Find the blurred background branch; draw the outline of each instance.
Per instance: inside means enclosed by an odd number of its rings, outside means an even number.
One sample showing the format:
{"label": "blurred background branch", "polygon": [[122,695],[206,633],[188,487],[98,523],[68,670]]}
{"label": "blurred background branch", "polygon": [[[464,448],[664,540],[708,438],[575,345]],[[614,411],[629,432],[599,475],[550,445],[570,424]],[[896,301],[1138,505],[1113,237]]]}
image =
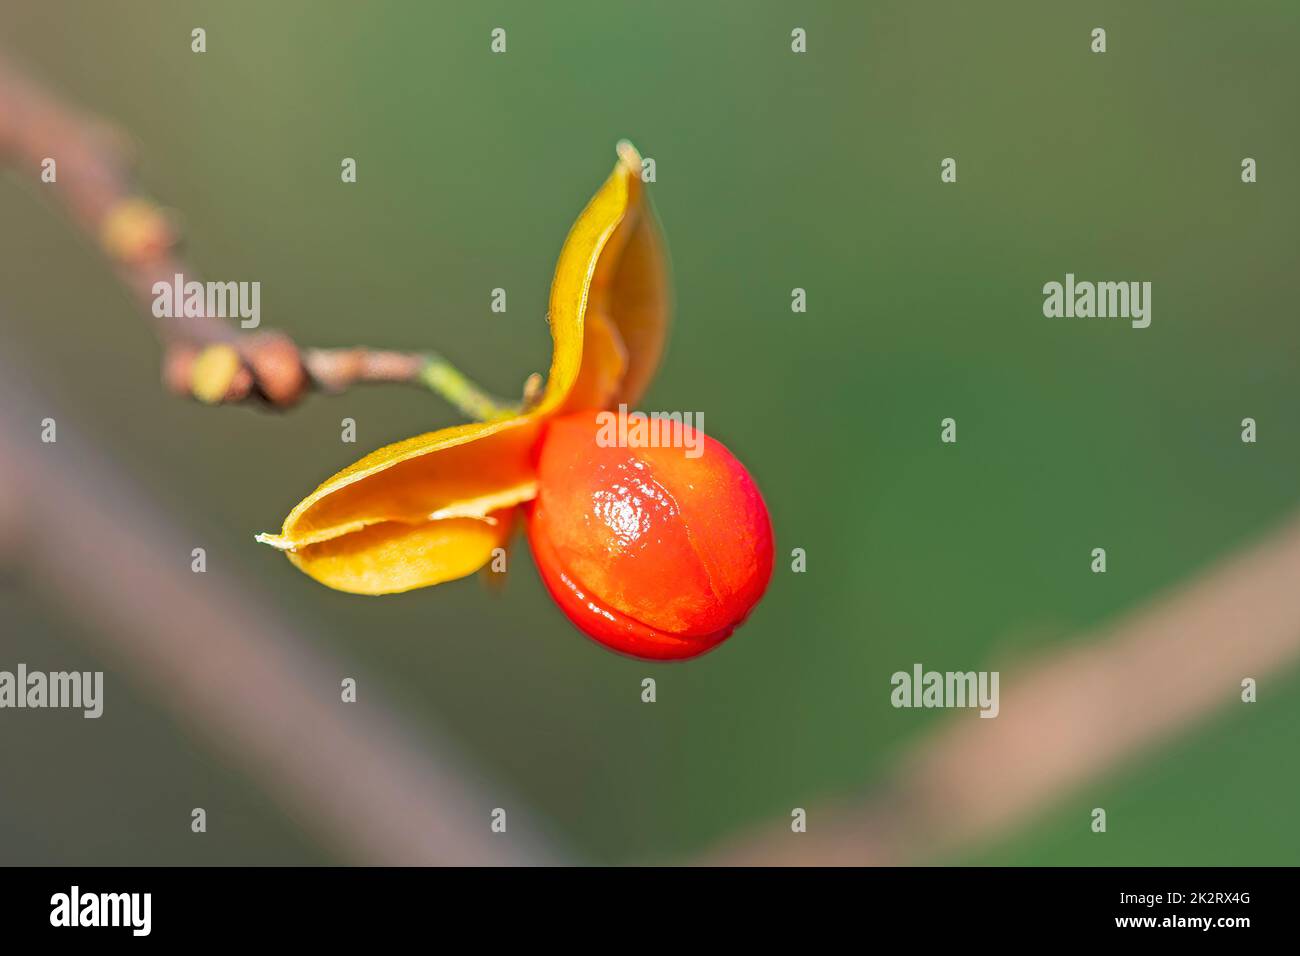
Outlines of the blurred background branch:
{"label": "blurred background branch", "polygon": [[[191,547],[178,529],[63,419],[59,421],[57,444],[39,442],[39,422],[52,411],[48,399],[21,385],[20,372],[5,356],[0,369],[0,561],[20,567],[25,581],[53,607],[69,614],[124,662],[136,681],[271,794],[289,819],[297,820],[347,862],[367,864],[530,864],[562,860],[520,802],[475,773],[448,743],[426,729],[416,733],[385,705],[375,683],[360,678],[356,703],[341,701],[342,678],[358,677],[355,668],[330,657],[286,619],[279,602],[214,567],[195,575],[190,566]],[[509,811],[510,838],[491,833],[491,813],[497,806]],[[59,452],[75,448],[75,466]]]}
{"label": "blurred background branch", "polygon": [[897,864],[922,862],[993,841],[1070,793],[1095,782],[1167,739],[1190,731],[1217,710],[1242,705],[1243,679],[1261,680],[1296,663],[1300,649],[1300,514],[1269,535],[1095,634],[1087,634],[1020,671],[1003,674],[1000,712],[995,719],[981,719],[975,711],[960,711],[931,736],[914,745],[875,794],[858,804],[843,801],[809,811],[808,833],[792,837],[788,823],[724,844],[709,862],[776,865]]}

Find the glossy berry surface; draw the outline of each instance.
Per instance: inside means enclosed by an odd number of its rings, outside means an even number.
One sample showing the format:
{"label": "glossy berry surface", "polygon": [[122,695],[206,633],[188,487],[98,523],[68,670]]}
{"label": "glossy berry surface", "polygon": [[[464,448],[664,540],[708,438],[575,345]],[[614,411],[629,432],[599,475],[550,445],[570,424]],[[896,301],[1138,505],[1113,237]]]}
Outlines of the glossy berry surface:
{"label": "glossy berry surface", "polygon": [[739,626],[764,594],[772,572],[773,544],[770,520],[760,492],[744,466],[720,443],[687,426],[680,447],[647,448],[601,447],[597,413],[583,412],[551,420],[540,446],[538,494],[528,513],[528,537],[545,585],[565,613],[583,632],[610,648],[636,657],[668,660],[694,657],[716,646]]}

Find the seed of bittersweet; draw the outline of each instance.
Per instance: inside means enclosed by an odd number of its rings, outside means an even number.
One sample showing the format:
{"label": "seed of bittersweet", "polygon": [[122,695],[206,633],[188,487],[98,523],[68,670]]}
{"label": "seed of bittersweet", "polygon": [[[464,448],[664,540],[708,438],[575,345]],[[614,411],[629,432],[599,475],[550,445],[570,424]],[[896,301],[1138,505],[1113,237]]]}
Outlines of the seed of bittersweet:
{"label": "seed of bittersweet", "polygon": [[731,634],[762,597],[771,576],[774,552],[770,519],[759,490],[743,465],[720,443],[684,425],[682,447],[629,448],[600,446],[596,412],[580,412],[550,421],[540,447],[538,494],[528,513],[528,535],[545,586],[569,618],[589,636],[611,648],[636,657],[659,659],[688,659],[711,649]]}

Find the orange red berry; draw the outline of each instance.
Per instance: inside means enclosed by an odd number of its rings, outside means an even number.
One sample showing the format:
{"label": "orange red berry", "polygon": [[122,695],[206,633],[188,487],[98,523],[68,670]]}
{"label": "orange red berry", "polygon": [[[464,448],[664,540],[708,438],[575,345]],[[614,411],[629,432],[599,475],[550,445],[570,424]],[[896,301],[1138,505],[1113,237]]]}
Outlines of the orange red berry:
{"label": "orange red berry", "polygon": [[700,449],[697,458],[685,454],[682,447],[636,448],[600,446],[596,412],[579,412],[552,420],[547,425],[539,450],[537,496],[528,509],[528,536],[543,582],[567,616],[585,633],[610,648],[636,657],[667,660],[694,657],[721,643],[741,624],[763,595],[772,573],[773,542],[770,518],[760,492],[745,467],[720,443],[688,428],[686,447]]}

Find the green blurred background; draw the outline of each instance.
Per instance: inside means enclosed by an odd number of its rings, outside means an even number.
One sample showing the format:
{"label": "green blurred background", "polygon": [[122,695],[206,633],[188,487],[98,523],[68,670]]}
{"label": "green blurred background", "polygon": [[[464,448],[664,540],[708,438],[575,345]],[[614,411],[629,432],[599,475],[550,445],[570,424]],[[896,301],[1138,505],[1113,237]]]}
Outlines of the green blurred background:
{"label": "green blurred background", "polygon": [[[0,9],[0,45],[73,103],[113,120],[139,141],[144,188],[182,215],[191,258],[206,278],[261,280],[263,322],[309,344],[439,349],[486,386],[507,393],[549,360],[544,308],[555,256],[572,219],[612,166],[615,141],[627,136],[658,163],[652,194],[672,253],[677,313],[668,354],[644,407],[696,410],[760,480],[777,530],[777,574],[754,618],[720,651],[681,666],[652,666],[609,654],[578,635],[546,597],[523,547],[503,596],[474,579],[379,600],[329,592],[253,541],[324,477],[376,446],[458,420],[436,397],[394,386],[311,400],[283,417],[169,399],[158,384],[158,345],[109,268],[28,181],[0,179],[0,289],[4,337],[59,407],[224,568],[271,594],[323,648],[357,665],[414,724],[447,731],[485,770],[532,804],[581,858],[606,862],[680,859],[741,828],[871,786],[941,715],[889,707],[889,675],[918,661],[939,669],[1002,669],[1102,624],[1263,533],[1295,507],[1300,438],[1293,383],[1300,333],[1295,322],[1300,7],[1293,3],[648,3],[7,2]],[[116,696],[98,723],[65,713],[0,715],[0,863],[327,862],[337,858],[150,698],[109,677]],[[1300,677],[1294,669],[1262,682],[1258,705],[1232,707],[1031,820],[1008,839],[953,863],[1300,863]],[[54,610],[15,586],[0,589],[0,663],[116,668]],[[1153,281],[1153,325],[1044,319],[1040,287],[1070,271],[1081,278]],[[195,841],[173,818],[178,804],[222,817],[221,839]],[[1108,807],[1111,833],[1099,839],[1087,827],[1090,807]],[[939,444],[942,417],[958,419],[959,444]],[[1089,551],[1107,547],[1109,573],[1089,574]],[[358,159],[358,184],[339,183],[341,157]],[[939,160],[957,158],[959,183],[940,184]],[[1260,443],[1239,442],[1242,417],[1258,419]],[[658,704],[640,703],[640,678],[658,679]],[[490,289],[508,289],[509,313],[489,312]],[[1108,29],[1108,53],[1088,52],[1092,27]],[[1258,159],[1259,183],[1240,183],[1242,157]],[[487,52],[495,26],[508,30],[508,54]],[[339,443],[343,416],[357,419],[357,445]],[[192,27],[207,28],[208,53],[190,53]],[[808,54],[789,52],[794,26],[808,30]],[[789,311],[794,286],[808,289],[808,314]],[[807,574],[789,572],[792,547],[807,549]]]}

